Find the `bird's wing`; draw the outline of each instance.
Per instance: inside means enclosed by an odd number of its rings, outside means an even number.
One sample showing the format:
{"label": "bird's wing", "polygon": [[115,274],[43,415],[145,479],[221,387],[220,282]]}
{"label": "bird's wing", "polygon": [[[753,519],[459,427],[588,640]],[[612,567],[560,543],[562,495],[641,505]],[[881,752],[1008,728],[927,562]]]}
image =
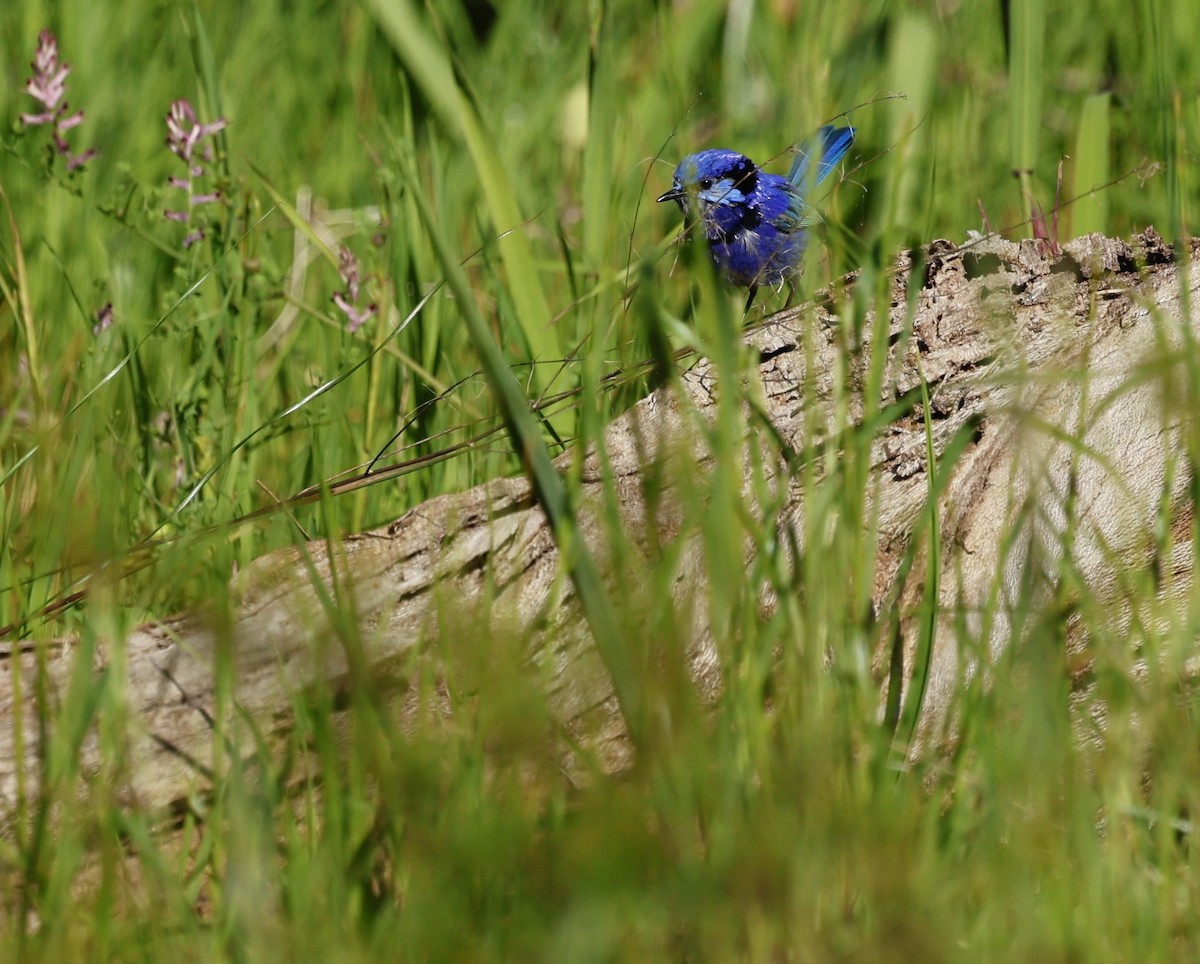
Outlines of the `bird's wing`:
{"label": "bird's wing", "polygon": [[772,211],[768,219],[777,230],[786,234],[791,234],[811,226],[819,221],[820,217],[816,210],[806,202],[800,188],[788,181],[783,181],[779,186],[777,196],[783,200],[779,211]]}

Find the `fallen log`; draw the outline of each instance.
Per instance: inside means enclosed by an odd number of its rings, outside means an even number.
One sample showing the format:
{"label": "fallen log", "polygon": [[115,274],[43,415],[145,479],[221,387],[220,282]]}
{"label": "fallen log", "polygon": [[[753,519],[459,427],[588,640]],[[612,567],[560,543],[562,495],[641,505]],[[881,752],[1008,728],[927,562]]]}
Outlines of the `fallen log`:
{"label": "fallen log", "polygon": [[[852,337],[825,306],[808,306],[774,315],[747,337],[759,360],[763,425],[743,411],[746,434],[769,432],[777,460],[756,470],[785,494],[780,522],[803,553],[803,492],[787,487],[797,453],[813,452],[813,424],[832,427],[819,445],[837,447],[835,407],[850,399],[850,423],[900,399],[916,399],[906,414],[885,422],[872,441],[870,500],[878,549],[872,603],[876,618],[895,628],[881,635],[873,666],[880,690],[880,716],[895,715],[904,700],[920,699],[920,727],[908,753],[953,734],[956,688],[1021,638],[1013,607],[1061,605],[1064,572],[1108,608],[1115,627],[1152,622],[1124,587],[1129,568],[1155,571],[1158,600],[1186,599],[1192,591],[1192,480],[1184,383],[1200,327],[1189,306],[1197,294],[1196,247],[1176,253],[1149,231],[1129,243],[1092,235],[1049,252],[1031,242],[934,243],[917,263],[903,257],[893,278],[887,337],[890,351],[877,399],[862,396],[878,319],[869,311]],[[175,805],[206,783],[218,707],[215,652],[230,647],[236,715],[269,735],[288,732],[296,693],[322,680],[351,685],[356,672],[385,675],[455,611],[484,600],[529,635],[531,654],[546,663],[551,711],[565,727],[578,727],[613,768],[626,763],[631,753],[611,687],[562,573],[553,536],[526,480],[510,477],[429,501],[378,530],[271,553],[237,576],[231,624],[198,610],[149,623],[98,651],[95,672],[103,672],[120,646],[128,692],[128,750],[121,792],[131,805],[154,808]],[[632,533],[652,527],[660,541],[679,535],[669,500],[647,501],[644,471],[668,457],[704,468],[712,458],[694,427],[715,410],[714,368],[703,361],[614,421],[604,434],[604,460],[592,452],[582,463],[581,529],[593,553],[605,557],[605,499],[615,497],[620,518]],[[66,694],[75,663],[75,640],[12,645],[0,684],[0,820],[39,780],[39,731],[33,685],[40,646],[51,700]],[[719,690],[718,657],[703,605],[695,607],[689,657],[695,684],[710,696]],[[707,567],[700,539],[692,539],[678,556],[676,579],[681,594],[703,599]],[[929,518],[929,471],[966,431],[970,440],[944,468],[936,543],[918,534]],[[1087,627],[1067,614],[1064,625],[1081,695],[1088,689]],[[935,633],[921,623],[930,545],[940,551]],[[362,652],[326,644],[346,617],[355,620]],[[99,737],[89,732],[80,751],[84,771],[102,768]],[[977,642],[969,654],[959,650],[964,624]],[[744,466],[747,500],[755,473]],[[1100,714],[1089,702],[1084,723]]]}

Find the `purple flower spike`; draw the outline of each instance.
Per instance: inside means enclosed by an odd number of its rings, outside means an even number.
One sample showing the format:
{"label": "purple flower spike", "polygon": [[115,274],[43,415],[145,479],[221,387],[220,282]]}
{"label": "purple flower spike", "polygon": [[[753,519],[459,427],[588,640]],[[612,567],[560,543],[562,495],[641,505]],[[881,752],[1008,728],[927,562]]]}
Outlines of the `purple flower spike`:
{"label": "purple flower spike", "polygon": [[58,63],[58,46],[56,37],[48,30],[43,30],[39,35],[39,43],[32,66],[35,74],[26,84],[27,92],[54,113],[60,100],[65,96],[65,81],[70,71],[70,66]]}
{"label": "purple flower spike", "polygon": [[[186,210],[164,210],[164,217],[170,220],[192,226],[192,209],[208,204],[219,202],[222,198],[221,192],[216,190],[199,191],[197,183],[207,173],[203,162],[211,162],[213,155],[211,143],[201,143],[213,137],[229,125],[224,117],[210,123],[201,123],[188,99],[178,99],[171,104],[165,118],[167,130],[166,143],[170,151],[184,162],[186,176],[170,176],[167,182],[169,186],[186,192]],[[205,238],[204,225],[195,225],[182,240],[183,249],[189,248]]]}
{"label": "purple flower spike", "polygon": [[[213,136],[228,126],[227,119],[221,118],[206,124],[200,123],[190,102],[185,99],[180,99],[172,103],[166,118],[168,132],[167,143],[172,152],[182,159],[190,162],[197,145],[202,138]],[[189,169],[196,177],[203,172],[203,168],[189,164]],[[211,152],[204,159],[211,159]]]}
{"label": "purple flower spike", "polygon": [[46,109],[38,113],[20,113],[20,120],[26,127],[52,125],[53,129],[51,139],[56,152],[65,158],[68,173],[77,170],[97,155],[97,151],[90,149],[79,154],[72,154],[64,134],[84,122],[84,114],[82,110],[68,115],[68,104],[65,99],[67,78],[71,69],[68,65],[59,63],[57,38],[48,30],[43,30],[39,36],[39,44],[32,63],[33,75],[26,83],[25,91]]}
{"label": "purple flower spike", "polygon": [[352,334],[378,313],[378,306],[372,303],[360,308],[355,305],[359,298],[361,284],[359,263],[357,258],[348,247],[342,246],[339,250],[339,273],[345,286],[345,291],[335,292],[332,298],[335,305],[348,318],[347,330]]}

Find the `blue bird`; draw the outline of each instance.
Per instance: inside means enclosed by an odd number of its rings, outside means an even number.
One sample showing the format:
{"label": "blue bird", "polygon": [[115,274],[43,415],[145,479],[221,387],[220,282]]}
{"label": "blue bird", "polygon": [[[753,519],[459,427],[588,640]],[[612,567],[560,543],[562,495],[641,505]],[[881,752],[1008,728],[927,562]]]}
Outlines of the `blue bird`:
{"label": "blue bird", "polygon": [[675,170],[671,189],[658,198],[658,202],[676,201],[683,212],[687,229],[698,222],[703,229],[714,262],[720,274],[732,284],[749,288],[746,310],[752,306],[759,285],[778,287],[785,281],[791,282],[801,264],[807,240],[807,230],[818,218],[805,199],[805,190],[822,182],[843,158],[853,142],[855,128],[824,126],[800,146],[788,177],[763,172],[747,157],[732,150],[710,149],[684,157]]}

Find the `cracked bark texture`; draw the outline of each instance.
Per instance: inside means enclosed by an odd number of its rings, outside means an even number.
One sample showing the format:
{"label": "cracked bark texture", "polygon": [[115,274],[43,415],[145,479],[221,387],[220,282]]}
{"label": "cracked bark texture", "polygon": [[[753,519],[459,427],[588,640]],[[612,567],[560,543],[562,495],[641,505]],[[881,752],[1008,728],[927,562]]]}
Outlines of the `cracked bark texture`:
{"label": "cracked bark texture", "polygon": [[[1158,601],[1185,604],[1193,589],[1186,343],[1200,336],[1189,306],[1196,296],[1195,247],[1173,252],[1151,230],[1127,243],[1093,234],[1045,256],[1034,243],[986,240],[964,248],[934,241],[915,280],[907,255],[897,265],[889,318],[890,355],[877,404],[918,396],[922,375],[929,387],[934,450],[939,456],[962,429],[972,438],[953,465],[938,507],[941,541],[938,624],[916,747],[953,735],[954,695],[963,680],[1021,638],[1011,613],[1061,601],[1064,572],[1104,608],[1115,632],[1169,617],[1170,607],[1143,614],[1125,576],[1132,570],[1153,571]],[[430,500],[382,529],[346,537],[332,552],[324,542],[273,552],[238,575],[232,624],[220,629],[201,609],[145,625],[123,640],[107,640],[95,671],[122,645],[128,683],[127,772],[114,776],[130,806],[169,807],[204,785],[213,743],[215,647],[230,646],[237,705],[269,738],[287,735],[295,695],[320,680],[350,687],[355,672],[397,676],[398,701],[405,700],[399,668],[417,645],[483,602],[531,637],[531,659],[548,682],[552,712],[617,768],[630,754],[612,691],[562,571],[552,534],[526,480],[514,477]],[[825,306],[774,315],[747,337],[758,356],[763,409],[777,435],[755,446],[762,424],[743,410],[747,458],[812,450],[814,425],[821,445],[837,447],[836,426],[862,418],[864,382],[876,319],[868,313],[855,346]],[[682,397],[664,388],[645,398],[605,431],[606,463],[591,454],[582,461],[583,531],[597,557],[605,559],[604,481],[629,532],[653,528],[664,542],[679,536],[682,523],[669,496],[646,503],[645,472],[668,459],[701,472],[711,462],[696,421],[712,417],[716,398],[714,370],[703,361],[681,377]],[[897,639],[909,681],[918,643],[926,544],[916,533],[929,514],[925,421],[919,409],[882,429],[872,444],[871,515],[878,547],[873,594],[875,618],[890,622],[873,661],[883,707]],[[32,696],[36,665],[33,644],[13,646],[0,682],[0,818],[10,815],[19,790],[36,787],[40,767]],[[676,574],[679,606],[692,622],[691,667],[697,686],[709,697],[719,688],[717,656],[703,602],[706,566],[700,538],[686,534]],[[1068,613],[1063,625],[1076,673],[1081,729],[1103,725],[1103,711],[1083,699],[1089,687],[1086,622]],[[784,516],[803,552],[803,493],[790,483],[787,460],[769,457],[755,469],[786,494]],[[335,598],[337,616],[356,620],[365,646],[362,665],[348,666],[344,647],[321,644],[337,634],[320,594]],[[74,640],[45,643],[51,699],[63,699],[69,686]],[[90,732],[81,751],[84,770],[101,768],[97,735]],[[973,655],[958,651],[965,632]],[[743,465],[747,497],[753,472]]]}

